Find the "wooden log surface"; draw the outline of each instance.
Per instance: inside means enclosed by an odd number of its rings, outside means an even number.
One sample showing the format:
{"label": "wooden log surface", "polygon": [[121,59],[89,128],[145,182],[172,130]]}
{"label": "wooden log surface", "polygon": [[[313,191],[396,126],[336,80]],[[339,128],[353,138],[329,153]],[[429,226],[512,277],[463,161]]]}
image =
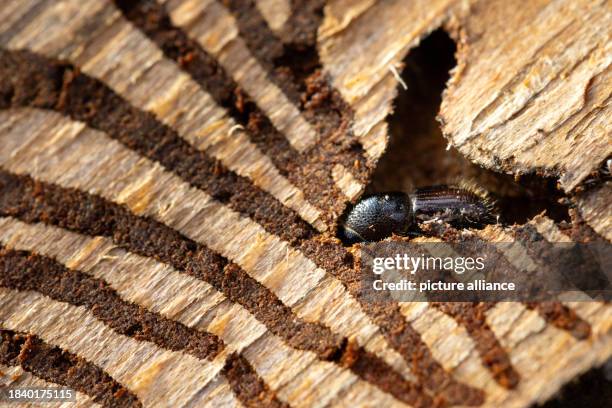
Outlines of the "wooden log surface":
{"label": "wooden log surface", "polygon": [[[529,174],[556,178],[572,207],[572,222],[563,224],[541,214],[523,224],[457,232],[464,239],[515,243],[499,254],[513,269],[527,268],[514,263],[519,252],[531,267],[546,267],[523,248],[520,237],[527,231],[549,242],[612,240],[610,161],[612,150],[610,120],[612,5],[609,1],[387,1],[191,0],[123,1],[79,0],[8,0],[0,8],[0,384],[62,384],[77,389],[79,406],[130,406],[527,406],[550,399],[563,385],[612,356],[612,306],[599,302],[568,302],[537,306],[514,302],[460,307],[407,301],[381,307],[361,295],[357,248],[345,248],[334,236],[339,216],[363,191],[388,143],[388,118],[397,94],[401,62],[429,32],[443,26],[458,44],[457,65],[443,95],[440,120],[449,145],[483,168],[518,176]],[[98,379],[94,387],[83,378]]]}
{"label": "wooden log surface", "polygon": [[[20,366],[8,366],[0,365],[0,370],[3,374],[0,384],[5,387],[16,388],[23,388],[27,387],[40,388],[52,388],[57,385],[55,384],[47,382],[26,371]],[[48,406],[61,408],[72,407],[99,407],[100,405],[92,401],[92,398],[87,395],[77,391],[74,401],[54,403],[55,402],[47,402]],[[23,407],[34,407],[39,404],[33,403],[23,403]]]}

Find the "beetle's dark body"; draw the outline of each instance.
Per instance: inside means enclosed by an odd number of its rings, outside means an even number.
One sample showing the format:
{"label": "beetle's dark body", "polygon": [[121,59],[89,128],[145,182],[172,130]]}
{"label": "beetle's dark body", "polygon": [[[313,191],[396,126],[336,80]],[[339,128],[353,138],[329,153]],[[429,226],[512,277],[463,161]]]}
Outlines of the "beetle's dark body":
{"label": "beetle's dark body", "polygon": [[385,193],[380,193],[368,196],[359,201],[347,214],[341,227],[341,237],[347,244],[363,241],[378,241],[394,234],[405,235],[415,224],[436,221],[446,222],[456,227],[478,227],[495,222],[495,218],[492,214],[490,203],[479,195],[466,189],[450,186],[441,185],[418,189],[410,195],[401,192]]}
{"label": "beetle's dark body", "polygon": [[360,200],[348,214],[343,224],[344,240],[350,243],[362,241],[377,241],[394,233],[399,234],[405,234],[413,223],[413,216],[409,197],[403,193],[394,192],[388,193],[371,195]]}
{"label": "beetle's dark body", "polygon": [[432,220],[439,220],[450,224],[456,227],[480,227],[486,224],[495,223],[495,218],[491,212],[491,205],[489,201],[475,193],[466,189],[452,186],[439,185],[417,189],[411,196],[412,210],[415,216],[417,222],[426,222]]}

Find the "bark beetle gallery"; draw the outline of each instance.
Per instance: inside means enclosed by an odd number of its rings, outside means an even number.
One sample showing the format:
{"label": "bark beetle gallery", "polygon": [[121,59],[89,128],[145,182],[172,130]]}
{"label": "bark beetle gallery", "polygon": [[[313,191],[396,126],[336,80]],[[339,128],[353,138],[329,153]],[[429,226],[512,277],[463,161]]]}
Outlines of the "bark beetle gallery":
{"label": "bark beetle gallery", "polygon": [[[490,251],[502,274],[529,267],[546,272],[548,267],[524,242],[573,242],[607,241],[608,152],[603,142],[609,113],[608,4],[583,0],[536,1],[520,6],[504,0],[368,0],[14,0],[0,6],[0,388],[51,385],[75,388],[80,406],[128,407],[201,406],[271,407],[378,406],[384,407],[527,406],[552,397],[566,382],[603,363],[611,353],[610,305],[601,302],[411,303],[397,301],[373,302],[361,291],[361,240],[434,241],[452,251],[454,243],[511,242],[523,249]],[[479,193],[453,184],[465,172],[494,196],[496,208]],[[388,158],[409,148],[411,172]],[[376,177],[389,181],[395,174],[411,185],[376,187]],[[399,74],[409,90],[397,87]],[[442,38],[442,47],[428,48]]]}

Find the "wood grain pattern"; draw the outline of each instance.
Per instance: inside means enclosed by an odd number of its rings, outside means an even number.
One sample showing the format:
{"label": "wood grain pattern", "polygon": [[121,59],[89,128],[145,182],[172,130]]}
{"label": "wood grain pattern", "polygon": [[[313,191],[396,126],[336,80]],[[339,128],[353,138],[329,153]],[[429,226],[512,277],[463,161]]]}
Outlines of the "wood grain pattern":
{"label": "wood grain pattern", "polygon": [[[383,126],[397,92],[393,75],[389,67],[398,65],[412,47],[432,29],[445,24],[458,41],[458,62],[444,95],[440,115],[443,131],[450,144],[471,160],[487,168],[518,175],[536,172],[557,177],[564,191],[571,192],[612,154],[612,130],[610,126],[610,96],[612,88],[610,73],[612,3],[606,0],[595,2],[530,2],[527,7],[511,1],[434,1],[417,1],[408,8],[400,1],[383,2],[375,7],[369,1],[331,1],[321,30],[320,43],[321,56],[337,88],[356,110],[355,130],[374,161],[384,152],[385,132],[374,134],[375,126]],[[599,233],[610,237],[609,217],[590,217],[590,223]],[[609,201],[603,200],[596,206],[581,204],[584,213],[607,211]],[[376,36],[371,34],[371,27],[381,27]],[[356,15],[344,13],[349,7]]]}
{"label": "wood grain pattern", "polygon": [[291,5],[289,0],[257,0],[256,5],[266,20],[271,29],[277,32],[281,30],[289,18],[291,13]]}
{"label": "wood grain pattern", "polygon": [[[248,139],[231,118],[191,79],[174,64],[163,58],[161,51],[123,19],[118,11],[110,7],[102,7],[105,3],[94,1],[89,3],[71,4],[56,4],[31,24],[44,32],[44,41],[39,41],[39,37],[29,38],[15,31],[13,39],[7,41],[6,47],[16,49],[30,49],[46,55],[74,61],[83,71],[103,81],[137,107],[155,113],[159,119],[178,130],[184,138],[199,149],[207,151],[237,173],[250,178],[257,185],[270,192],[287,206],[294,209],[306,220],[322,230],[326,228],[318,219],[320,215],[318,210],[304,200],[303,194],[280,175],[272,163]],[[87,25],[92,37],[82,37],[82,43],[78,42],[79,36],[69,35],[83,29],[80,25],[84,24],[95,16],[99,22],[97,26]],[[54,21],[53,26],[45,26],[44,21]],[[125,58],[121,57],[125,52],[130,53]],[[94,43],[84,48],[94,38]],[[95,15],[102,12],[103,16]]]}
{"label": "wood grain pattern", "polygon": [[[8,366],[0,364],[0,388],[57,388],[57,384],[50,383],[26,371],[21,366]],[[97,408],[101,405],[93,402],[90,397],[80,392],[76,392],[76,400],[73,402],[45,402],[47,406],[55,408],[86,407],[93,407]],[[27,408],[39,406],[40,403],[32,402],[31,403],[23,402],[19,405]]]}
{"label": "wood grain pattern", "polygon": [[[162,404],[168,399],[184,405],[191,399],[196,397],[206,399],[208,395],[198,396],[200,389],[206,386],[222,368],[222,360],[215,363],[204,363],[188,355],[158,349],[149,343],[140,342],[128,337],[116,335],[93,317],[89,312],[82,308],[51,300],[33,292],[20,292],[0,288],[2,302],[1,315],[2,327],[12,330],[18,329],[33,333],[46,341],[83,357],[97,364],[135,393],[146,404]],[[183,372],[190,372],[190,377],[182,377]],[[36,318],[37,315],[45,315],[45,319]]]}
{"label": "wood grain pattern", "polygon": [[[0,47],[7,57],[0,66],[7,70],[14,56],[38,58],[35,79],[0,78],[0,171],[12,176],[0,179],[0,243],[7,248],[32,252],[107,283],[121,299],[200,332],[212,333],[223,341],[223,349],[211,359],[201,359],[182,350],[170,350],[138,336],[116,332],[90,309],[47,297],[38,292],[0,288],[0,328],[31,334],[94,364],[135,395],[142,406],[442,406],[458,405],[524,407],[548,399],[566,383],[612,356],[612,306],[599,302],[564,302],[565,307],[589,330],[584,339],[532,306],[511,301],[472,311],[482,318],[474,328],[448,309],[425,302],[402,302],[383,307],[367,303],[359,294],[358,248],[344,249],[333,234],[342,208],[361,194],[369,175],[387,147],[387,121],[398,87],[394,70],[401,70],[401,61],[431,30],[445,26],[459,44],[458,64],[444,94],[440,116],[445,137],[465,156],[486,168],[518,175],[532,173],[556,177],[586,223],[600,236],[612,241],[611,186],[599,172],[612,150],[610,121],[611,1],[535,1],[518,8],[514,2],[471,0],[402,1],[332,0],[324,7],[315,45],[322,68],[304,66],[303,78],[287,76],[298,93],[278,84],[286,65],[275,72],[242,34],[236,9],[224,1],[159,0],[141,4],[164,8],[174,28],[201,47],[251,100],[298,157],[329,154],[315,180],[329,179],[334,186],[303,187],[313,182],[299,169],[313,157],[281,167],[256,140],[248,118],[238,119],[239,107],[226,107],[189,72],[180,58],[171,58],[159,43],[165,31],[147,32],[112,1],[9,0],[0,10]],[[221,288],[166,256],[139,252],[117,240],[118,228],[95,229],[101,219],[78,214],[78,205],[93,206],[95,196],[122,210],[143,224],[155,222],[186,238],[182,253],[196,255],[195,244],[226,260],[219,274],[230,274],[234,267],[261,286],[294,326],[318,324],[321,342],[339,339],[332,352],[324,353],[275,320],[274,305],[259,306],[271,316],[262,316],[250,298],[237,303],[230,287]],[[276,220],[261,203],[237,203],[192,181],[197,178],[219,182],[218,174],[192,174],[182,167],[190,151],[219,162],[229,196],[241,186],[295,215],[296,220]],[[461,231],[467,238],[507,243],[498,256],[520,271],[541,267],[515,237],[524,226],[491,226],[479,231]],[[317,98],[335,97],[346,103],[352,117],[347,129],[325,133],[307,110],[307,97],[321,82]],[[300,1],[252,0],[270,34],[280,45]],[[19,175],[30,177],[37,218],[7,199]],[[548,242],[571,241],[569,233],[542,214],[527,222]],[[85,199],[51,215],[44,191],[50,186]],[[365,161],[333,161],[334,152],[316,149],[323,137],[365,156]],[[103,84],[109,89],[84,97],[80,108],[69,104],[76,83]],[[20,373],[23,383],[42,383],[18,366],[0,366],[2,373]],[[173,135],[183,143],[167,161],[155,154],[174,142]],[[135,131],[125,136],[100,123],[105,116],[115,125]],[[332,205],[312,192],[319,188],[343,202]],[[252,368],[251,372],[229,369],[237,357]],[[91,394],[79,394],[80,406],[95,406]],[[507,360],[490,362],[488,346]],[[420,238],[414,241],[444,243],[440,238]],[[293,234],[303,222],[303,237]],[[19,64],[9,67],[17,78]],[[587,186],[588,177],[601,178]]]}

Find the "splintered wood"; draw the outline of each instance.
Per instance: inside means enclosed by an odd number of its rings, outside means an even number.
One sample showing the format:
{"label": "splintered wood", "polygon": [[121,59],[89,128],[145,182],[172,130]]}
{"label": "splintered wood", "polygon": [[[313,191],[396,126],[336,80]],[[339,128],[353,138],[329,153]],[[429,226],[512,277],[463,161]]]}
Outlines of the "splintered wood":
{"label": "splintered wood", "polygon": [[[430,31],[444,24],[458,42],[457,65],[444,94],[440,116],[444,134],[452,145],[471,160],[487,168],[517,175],[534,173],[558,177],[562,189],[570,193],[592,173],[597,171],[612,154],[611,94],[612,90],[612,1],[532,1],[519,6],[513,1],[466,2],[447,0],[411,2],[410,7],[401,1],[370,2],[345,0],[331,2],[321,30],[320,47],[322,58],[337,88],[356,110],[355,131],[374,158],[379,158],[384,150],[385,136],[375,132],[392,110],[392,102],[397,93],[397,83],[389,68],[401,62],[413,46]],[[611,182],[604,182],[596,196],[608,198],[596,201],[590,194],[576,199],[579,208],[594,229],[609,239],[612,235],[610,199],[612,195]]]}
{"label": "splintered wood", "polygon": [[[519,176],[532,173],[555,177],[588,227],[605,239],[612,240],[612,189],[607,162],[612,153],[610,93],[612,89],[612,1],[581,0],[515,2],[503,0],[332,0],[317,10],[318,1],[262,0],[165,0],[149,1],[9,0],[0,9],[0,275],[0,370],[0,386],[56,386],[69,384],[75,371],[66,364],[33,367],[24,363],[41,349],[10,350],[8,345],[34,338],[49,349],[58,348],[108,376],[114,406],[238,406],[353,407],[457,405],[525,407],[551,398],[563,385],[612,356],[612,305],[599,302],[564,302],[558,306],[583,329],[584,338],[532,305],[510,302],[455,313],[425,301],[379,306],[361,296],[357,251],[344,248],[333,235],[342,207],[358,197],[389,141],[387,120],[401,84],[401,61],[432,30],[444,27],[458,43],[457,64],[445,91],[439,116],[446,139],[470,160],[486,168]],[[104,320],[99,306],[79,303],[47,269],[39,271],[51,288],[26,288],[12,275],[8,254],[22,254],[24,271],[36,258],[100,285],[90,288],[90,296],[109,296],[150,313],[143,324]],[[539,267],[515,236],[521,226],[495,226],[467,233],[476,240],[507,243],[498,256],[522,271]],[[187,338],[170,344],[148,333],[160,331],[162,319],[218,341],[219,351],[207,359],[197,354]],[[571,242],[570,233],[542,214],[527,222],[546,242]],[[77,392],[77,406],[103,406],[102,391],[83,387]],[[319,112],[332,99],[338,112]],[[189,66],[196,54],[210,65]],[[423,242],[444,242],[437,238],[418,238]]]}

